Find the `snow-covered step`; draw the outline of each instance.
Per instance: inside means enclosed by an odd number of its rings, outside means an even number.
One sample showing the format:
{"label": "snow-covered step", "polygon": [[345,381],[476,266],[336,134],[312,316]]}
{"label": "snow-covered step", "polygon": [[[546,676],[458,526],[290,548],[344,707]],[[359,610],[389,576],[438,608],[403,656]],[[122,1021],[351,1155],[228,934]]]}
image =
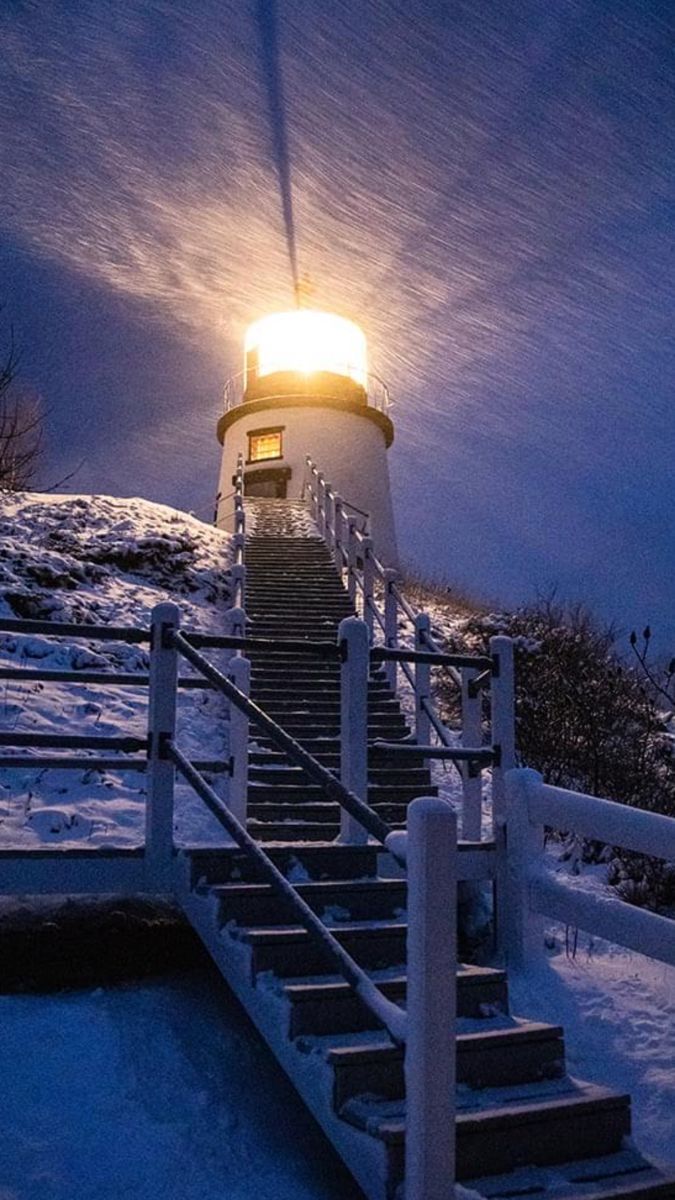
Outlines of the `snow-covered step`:
{"label": "snow-covered step", "polygon": [[[326,958],[323,950],[302,926],[294,926],[248,928],[238,927],[231,934],[251,948],[253,975],[271,971],[281,978],[306,974],[316,974],[326,969]],[[370,969],[398,966],[405,961],[407,926],[402,921],[382,919],[364,922],[326,922],[326,926],[359,964]]]}
{"label": "snow-covered step", "polygon": [[[325,798],[324,789],[318,785],[309,785],[298,781],[287,784],[283,779],[277,783],[262,783],[254,782],[249,785],[248,793],[249,803],[258,804],[263,803],[282,804],[287,803],[296,805],[321,803]],[[383,786],[374,783],[368,786],[368,804],[400,802],[406,804],[421,793],[418,783],[407,784],[403,775],[401,783],[388,786]],[[437,787],[426,785],[425,794],[437,795]]]}
{"label": "snow-covered step", "polygon": [[[374,844],[354,846],[325,842],[312,845],[266,847],[266,852],[278,868],[291,880],[300,882],[310,879],[362,879],[376,876],[380,848]],[[258,881],[255,866],[245,854],[237,849],[221,849],[205,848],[185,852],[190,866],[189,876],[191,886],[207,890],[209,886],[235,880],[239,882]]]}
{"label": "snow-covered step", "polygon": [[[296,884],[298,893],[316,913],[339,913],[346,921],[398,917],[405,908],[407,889],[405,880],[369,878],[356,880],[352,879],[312,880]],[[223,922],[234,921],[239,924],[251,927],[289,924],[294,916],[292,908],[284,903],[268,884],[233,882],[212,887],[212,895],[218,900],[220,917]]]}
{"label": "snow-covered step", "polygon": [[[557,1078],[563,1075],[565,1055],[562,1028],[538,1022],[519,1022],[510,1017],[469,1022],[473,1028],[464,1030],[459,1020],[457,1038],[457,1083],[473,1088],[497,1088]],[[348,1044],[330,1046],[330,1038],[323,1039],[327,1060],[334,1074],[334,1104],[339,1111],[353,1097],[366,1093],[385,1099],[403,1098],[405,1094],[404,1069],[404,1050],[384,1038],[376,1042],[370,1033],[361,1038],[352,1036]]]}
{"label": "snow-covered step", "polygon": [[633,1147],[628,1144],[615,1154],[556,1164],[552,1167],[527,1166],[507,1173],[480,1177],[471,1181],[472,1188],[490,1200],[513,1200],[526,1196],[541,1200],[672,1200],[675,1195],[675,1175],[653,1166]]}
{"label": "snow-covered step", "polygon": [[[284,992],[291,1005],[290,1034],[293,1038],[301,1034],[344,1033],[377,1028],[376,1020],[344,980],[330,977],[291,980],[285,985]],[[494,968],[462,964],[457,972],[457,1008],[459,1016],[476,1018],[506,1010],[508,1002],[506,976],[504,971]],[[387,998],[401,1005],[405,1005],[407,981],[405,971],[372,972],[379,988]]]}
{"label": "snow-covered step", "polygon": [[[337,822],[333,824],[325,822],[315,822],[287,819],[277,822],[254,819],[250,819],[247,824],[248,833],[261,843],[282,843],[291,844],[307,842],[324,842],[328,840],[334,840],[340,835],[340,826]],[[406,826],[402,823],[391,829],[402,829]]]}
{"label": "snow-covered step", "polygon": [[[618,1152],[630,1131],[630,1098],[604,1087],[568,1078],[560,1080],[478,1091],[465,1087],[458,1088],[457,1145],[457,1178],[464,1181],[488,1173],[506,1172],[518,1167],[550,1165],[592,1155],[598,1157]],[[344,1119],[383,1143],[386,1148],[388,1164],[388,1190],[392,1196],[404,1173],[405,1102],[378,1100],[365,1095],[350,1099],[340,1111]]]}

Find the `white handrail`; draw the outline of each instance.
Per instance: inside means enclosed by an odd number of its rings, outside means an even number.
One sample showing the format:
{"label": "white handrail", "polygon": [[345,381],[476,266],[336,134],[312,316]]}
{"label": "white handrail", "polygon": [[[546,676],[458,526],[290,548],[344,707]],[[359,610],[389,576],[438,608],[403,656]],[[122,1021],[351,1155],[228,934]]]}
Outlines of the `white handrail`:
{"label": "white handrail", "polygon": [[[371,538],[361,533],[347,510],[351,507],[327,482],[312,459],[308,455],[303,493],[320,532],[333,555],[338,575],[344,579],[352,604],[367,625],[371,644],[381,639],[386,647],[396,649],[400,647],[399,622],[401,617],[410,625],[416,650],[426,650],[440,655],[444,652],[432,634],[428,617],[416,611],[400,589],[397,572],[385,567],[375,554]],[[460,691],[462,716],[461,742],[464,747],[481,747],[483,740],[481,695],[468,685],[491,686],[491,739],[495,753],[493,768],[493,835],[503,823],[504,797],[504,773],[515,765],[512,643],[509,638],[492,639],[491,647],[494,669],[486,674],[465,666],[460,670],[448,663],[443,667]],[[420,745],[428,745],[432,729],[442,746],[453,747],[457,741],[437,712],[430,691],[430,664],[417,662],[413,671],[407,662],[388,660],[385,664],[386,680],[396,694],[400,678],[410,689],[414,698],[415,736]],[[455,762],[462,779],[464,836],[479,841],[481,829],[482,777],[480,764]]]}
{"label": "white handrail", "polygon": [[675,966],[675,921],[634,906],[614,895],[584,891],[576,878],[572,884],[546,873],[543,860],[544,826],[561,829],[627,850],[675,862],[675,819],[608,800],[545,784],[540,774],[530,769],[513,769],[506,776],[507,890],[504,904],[505,948],[508,965],[519,968],[543,954],[543,915],[574,926],[662,962]]}

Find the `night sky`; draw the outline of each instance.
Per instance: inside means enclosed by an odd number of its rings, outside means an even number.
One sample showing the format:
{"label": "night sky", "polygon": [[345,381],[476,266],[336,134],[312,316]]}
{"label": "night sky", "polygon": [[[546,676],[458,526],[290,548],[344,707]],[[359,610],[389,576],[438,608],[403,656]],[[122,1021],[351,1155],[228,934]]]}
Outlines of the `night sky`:
{"label": "night sky", "polygon": [[[673,463],[675,456],[673,204],[675,177],[675,7],[670,0],[279,0],[278,7],[299,266],[315,283],[314,303],[358,319],[370,339],[372,366],[392,388],[397,436],[390,457],[400,544],[406,562],[497,602],[514,603],[556,586],[560,595],[587,601],[626,630],[651,620],[666,648],[675,642]],[[268,56],[263,56],[254,0],[2,0],[0,7],[0,298],[22,348],[23,377],[49,408],[46,484],[85,460],[70,489],[141,495],[211,516],[219,453],[215,429],[224,377],[239,369],[242,332],[250,319],[293,302],[267,105]]]}

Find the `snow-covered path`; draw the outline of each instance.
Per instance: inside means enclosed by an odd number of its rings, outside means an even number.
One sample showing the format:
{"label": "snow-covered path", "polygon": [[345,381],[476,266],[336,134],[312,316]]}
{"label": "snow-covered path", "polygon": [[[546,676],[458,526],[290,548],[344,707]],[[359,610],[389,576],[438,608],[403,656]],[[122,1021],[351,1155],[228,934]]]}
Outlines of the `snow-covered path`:
{"label": "snow-covered path", "polygon": [[[633,1133],[637,1144],[645,1155],[671,1163],[675,1162],[675,969],[580,933],[575,959],[569,958],[561,948],[538,969],[523,975],[510,974],[509,985],[512,1007],[521,1015],[564,1025],[569,1073],[631,1093],[633,1102]],[[551,930],[559,948],[564,942],[564,930]]]}
{"label": "snow-covered path", "polygon": [[211,973],[199,972],[173,980],[46,996],[0,996],[0,1062],[5,1100],[0,1155],[0,1199],[10,1200],[222,1200],[358,1200],[360,1193],[233,997]]}

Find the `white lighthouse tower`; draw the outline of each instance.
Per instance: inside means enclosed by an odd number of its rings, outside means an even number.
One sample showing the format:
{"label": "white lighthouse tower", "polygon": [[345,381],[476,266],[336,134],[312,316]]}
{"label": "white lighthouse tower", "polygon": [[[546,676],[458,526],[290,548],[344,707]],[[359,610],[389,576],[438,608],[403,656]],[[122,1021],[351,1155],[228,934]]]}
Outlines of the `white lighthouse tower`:
{"label": "white lighthouse tower", "polygon": [[300,499],[308,455],[344,502],[345,509],[368,514],[376,552],[388,565],[396,563],[397,553],[386,452],[394,437],[386,386],[368,372],[366,339],[360,328],[348,319],[318,310],[300,309],[264,317],[250,326],[246,335],[244,371],[226,386],[225,411],[218,424],[218,436],[223,448],[216,521],[220,527],[229,528],[231,503],[226,499],[231,492],[239,453],[244,461],[244,493],[252,497]]}

